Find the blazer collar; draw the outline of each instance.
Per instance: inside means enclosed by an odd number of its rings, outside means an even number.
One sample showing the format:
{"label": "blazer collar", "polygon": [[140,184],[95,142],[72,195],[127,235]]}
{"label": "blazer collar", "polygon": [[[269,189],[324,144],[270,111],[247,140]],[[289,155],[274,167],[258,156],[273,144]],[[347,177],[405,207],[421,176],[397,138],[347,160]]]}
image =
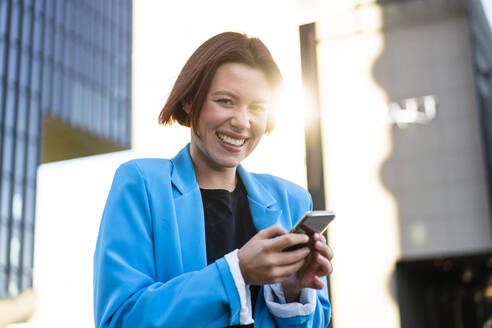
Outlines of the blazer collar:
{"label": "blazer collar", "polygon": [[276,202],[275,198],[271,194],[256,178],[255,176],[247,171],[240,164],[237,169],[237,170],[247,191],[249,199],[254,201],[263,207],[267,208],[273,206]]}
{"label": "blazer collar", "polygon": [[[180,193],[184,194],[198,187],[194,169],[189,150],[189,142],[175,157],[171,159],[173,166],[173,170],[171,178],[173,183]],[[248,193],[248,197],[254,201],[259,205],[266,208],[270,207],[276,203],[275,199],[267,189],[257,180],[255,176],[247,171],[240,164],[237,169],[237,170]]]}
{"label": "blazer collar", "polygon": [[175,157],[171,159],[173,165],[173,169],[171,177],[172,182],[181,194],[185,194],[195,188],[198,188],[194,168],[189,151],[189,144],[187,144]]}
{"label": "blazer collar", "polygon": [[279,222],[282,211],[277,205],[275,199],[268,190],[255,176],[255,175],[248,172],[240,165],[238,167],[238,172],[247,191],[249,204],[250,209],[253,221],[257,231],[259,231],[269,227]]}
{"label": "blazer collar", "polygon": [[[171,177],[172,182],[182,195],[190,191],[198,187],[192,160],[190,154],[190,144],[187,144],[171,161],[174,167]],[[266,189],[263,185],[255,176],[244,169],[242,165],[240,165],[236,168],[238,173],[241,178],[248,193],[248,198],[264,208],[273,206],[277,202],[268,189]]]}

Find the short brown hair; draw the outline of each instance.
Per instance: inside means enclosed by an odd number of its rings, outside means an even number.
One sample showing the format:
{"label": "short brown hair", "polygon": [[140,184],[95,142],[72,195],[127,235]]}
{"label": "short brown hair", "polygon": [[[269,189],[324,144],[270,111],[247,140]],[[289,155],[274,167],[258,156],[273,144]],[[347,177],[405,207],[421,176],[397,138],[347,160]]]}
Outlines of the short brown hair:
{"label": "short brown hair", "polygon": [[[224,32],[209,39],[205,42],[195,51],[184,65],[158,118],[159,124],[170,124],[174,122],[190,127],[190,125],[196,130],[200,112],[210,87],[213,78],[219,66],[229,62],[245,64],[253,68],[260,69],[265,75],[273,91],[282,83],[281,74],[269,51],[260,39],[234,32]],[[266,133],[270,132],[274,126],[273,115],[271,109],[268,114]],[[185,104],[190,106],[190,115],[186,113],[183,108]]]}

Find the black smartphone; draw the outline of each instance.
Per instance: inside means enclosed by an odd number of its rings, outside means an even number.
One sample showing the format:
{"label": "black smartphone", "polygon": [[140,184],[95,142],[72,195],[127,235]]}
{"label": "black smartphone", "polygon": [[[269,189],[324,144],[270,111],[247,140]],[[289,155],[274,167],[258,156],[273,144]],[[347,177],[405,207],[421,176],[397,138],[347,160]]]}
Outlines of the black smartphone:
{"label": "black smartphone", "polygon": [[[328,224],[335,218],[335,214],[330,211],[307,211],[304,215],[295,225],[290,232],[293,233],[305,233],[311,238],[312,235],[317,232],[321,234],[325,232],[328,227]],[[311,239],[309,243],[294,245],[287,248],[282,251],[290,251],[298,249],[307,246],[311,244]]]}

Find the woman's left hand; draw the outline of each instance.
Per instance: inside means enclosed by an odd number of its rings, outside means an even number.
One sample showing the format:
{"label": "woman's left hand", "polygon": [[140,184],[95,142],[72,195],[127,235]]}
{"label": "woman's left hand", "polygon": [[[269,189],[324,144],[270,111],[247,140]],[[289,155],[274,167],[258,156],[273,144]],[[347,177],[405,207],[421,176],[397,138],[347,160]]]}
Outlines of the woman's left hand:
{"label": "woman's left hand", "polygon": [[320,278],[332,273],[333,269],[331,262],[334,254],[331,248],[327,245],[324,237],[318,233],[313,234],[313,246],[306,264],[296,273],[285,279],[282,283],[283,290],[287,302],[297,302],[302,288],[308,288],[321,289],[324,287],[324,283]]}

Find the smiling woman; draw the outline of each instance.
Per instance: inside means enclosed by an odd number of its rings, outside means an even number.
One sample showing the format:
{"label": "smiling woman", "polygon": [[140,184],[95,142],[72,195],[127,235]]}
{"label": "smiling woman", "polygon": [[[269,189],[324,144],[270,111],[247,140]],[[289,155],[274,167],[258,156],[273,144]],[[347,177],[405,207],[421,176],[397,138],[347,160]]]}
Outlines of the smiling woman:
{"label": "smiling woman", "polygon": [[325,327],[329,324],[331,308],[324,285],[332,270],[331,261],[333,253],[321,235],[315,233],[312,245],[284,253],[285,248],[309,241],[306,235],[287,232],[305,212],[312,208],[311,197],[304,189],[285,180],[269,175],[248,173],[240,164],[256,147],[264,134],[273,129],[271,106],[273,94],[281,81],[281,75],[267,48],[259,39],[227,31],[211,38],[198,48],[184,66],[159,117],[159,122],[166,125],[175,122],[190,127],[191,141],[174,159],[144,159],[127,162],[117,170],[102,219],[94,259],[94,287],[95,321],[97,327],[216,327],[237,326],[277,327],[296,326]]}

